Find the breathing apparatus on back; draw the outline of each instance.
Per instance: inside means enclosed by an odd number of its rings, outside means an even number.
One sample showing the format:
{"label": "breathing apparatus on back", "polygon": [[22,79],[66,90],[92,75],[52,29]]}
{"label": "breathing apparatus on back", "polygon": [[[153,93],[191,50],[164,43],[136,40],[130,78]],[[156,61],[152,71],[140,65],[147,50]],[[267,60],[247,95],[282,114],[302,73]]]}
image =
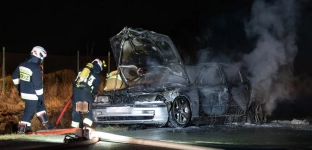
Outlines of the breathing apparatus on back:
{"label": "breathing apparatus on back", "polygon": [[75,86],[78,88],[82,87],[86,87],[87,78],[90,74],[90,72],[91,72],[93,68],[93,64],[91,63],[87,63],[87,65],[85,66],[81,72],[79,72],[79,73],[76,80]]}
{"label": "breathing apparatus on back", "polygon": [[93,63],[87,63],[87,64],[81,72],[79,72],[79,73],[76,80],[75,81],[75,86],[78,88],[83,88],[88,86],[87,84],[88,80],[87,82],[89,75],[90,77],[90,73],[94,71],[94,72],[99,73],[101,70],[102,72],[103,67],[102,66],[106,67],[105,61],[103,61],[103,62],[98,59],[96,59],[91,62]]}

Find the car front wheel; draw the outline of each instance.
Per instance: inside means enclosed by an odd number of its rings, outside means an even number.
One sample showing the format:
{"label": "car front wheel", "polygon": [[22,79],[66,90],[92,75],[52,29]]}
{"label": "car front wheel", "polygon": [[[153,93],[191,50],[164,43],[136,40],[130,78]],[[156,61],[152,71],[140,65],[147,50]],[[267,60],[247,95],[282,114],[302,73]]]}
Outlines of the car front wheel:
{"label": "car front wheel", "polygon": [[186,127],[189,123],[191,119],[191,111],[189,101],[184,97],[176,97],[172,104],[171,109],[169,112],[169,119],[168,126],[177,128],[181,128]]}

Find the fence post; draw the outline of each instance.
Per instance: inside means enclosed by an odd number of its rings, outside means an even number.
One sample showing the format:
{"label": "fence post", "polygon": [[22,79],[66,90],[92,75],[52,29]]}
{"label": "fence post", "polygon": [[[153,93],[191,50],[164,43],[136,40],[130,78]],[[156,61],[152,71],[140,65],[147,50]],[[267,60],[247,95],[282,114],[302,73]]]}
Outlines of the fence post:
{"label": "fence post", "polygon": [[3,80],[2,85],[2,92],[5,92],[5,47],[3,47],[3,56],[2,71],[2,82]]}
{"label": "fence post", "polygon": [[110,52],[108,52],[108,70],[107,74],[111,73],[110,72]]}
{"label": "fence post", "polygon": [[79,49],[77,52],[77,74],[79,71]]}

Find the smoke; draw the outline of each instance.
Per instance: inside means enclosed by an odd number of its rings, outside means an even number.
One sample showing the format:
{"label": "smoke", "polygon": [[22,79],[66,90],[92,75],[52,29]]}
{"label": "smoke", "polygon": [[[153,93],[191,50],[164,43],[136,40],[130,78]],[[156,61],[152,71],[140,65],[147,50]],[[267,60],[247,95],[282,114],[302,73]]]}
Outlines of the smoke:
{"label": "smoke", "polygon": [[250,20],[246,23],[245,30],[248,38],[257,38],[257,42],[253,51],[243,56],[243,63],[247,66],[249,74],[251,74],[250,79],[253,91],[253,98],[264,103],[267,111],[269,115],[275,108],[277,101],[283,101],[281,100],[291,99],[290,90],[291,86],[290,86],[293,79],[293,63],[297,53],[296,38],[296,19],[298,16],[297,11],[298,9],[296,0],[279,0],[273,1],[255,0],[252,6]]}
{"label": "smoke", "polygon": [[211,48],[212,47],[206,47],[208,48],[204,48],[197,51],[196,56],[197,54],[196,59],[197,57],[195,64],[198,65],[202,64],[203,63],[211,62],[226,63],[233,64],[235,61],[236,57],[238,57],[241,55],[234,51],[230,52],[224,53],[221,51],[217,53],[216,50]]}

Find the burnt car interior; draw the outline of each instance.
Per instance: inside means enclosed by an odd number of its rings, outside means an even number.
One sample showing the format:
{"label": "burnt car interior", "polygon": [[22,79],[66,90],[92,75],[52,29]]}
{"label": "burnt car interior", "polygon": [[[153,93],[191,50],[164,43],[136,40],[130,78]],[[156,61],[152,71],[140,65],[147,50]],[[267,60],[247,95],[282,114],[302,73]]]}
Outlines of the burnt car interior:
{"label": "burnt car interior", "polygon": [[[147,30],[137,31],[130,28],[124,29],[118,36],[111,39],[113,45],[112,47],[116,49],[116,52],[120,55],[115,55],[115,59],[118,60],[118,67],[117,71],[121,76],[122,81],[128,86],[126,87],[141,84],[162,84],[168,82],[189,82],[187,76],[181,72],[184,66],[179,63],[181,61],[177,59],[177,55],[180,60],[179,54],[172,50],[173,44],[169,42],[171,40],[163,40],[156,36],[149,34]],[[119,42],[121,37],[121,42]]]}

